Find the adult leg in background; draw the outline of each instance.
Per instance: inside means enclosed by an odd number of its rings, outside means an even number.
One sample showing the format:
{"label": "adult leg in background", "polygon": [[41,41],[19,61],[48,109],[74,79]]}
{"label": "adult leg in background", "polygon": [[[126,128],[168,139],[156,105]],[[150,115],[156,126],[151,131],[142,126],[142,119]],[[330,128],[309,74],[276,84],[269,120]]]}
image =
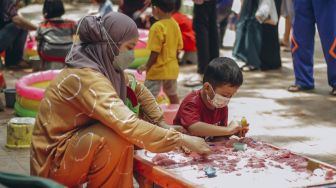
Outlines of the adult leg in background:
{"label": "adult leg in background", "polygon": [[313,4],[314,10],[317,26],[319,33],[324,54],[327,63],[328,83],[332,88],[336,88],[336,10],[336,1],[332,0],[327,0],[323,1],[313,0]]}
{"label": "adult leg in background", "polygon": [[219,57],[219,39],[217,23],[217,18],[216,1],[212,1],[207,1],[204,3],[207,7],[208,21],[209,22],[208,26],[208,30],[209,46],[208,45],[209,51],[209,59],[207,63],[206,61],[205,68],[209,63],[210,61],[218,57]]}
{"label": "adult leg in background", "polygon": [[[268,24],[262,24],[262,41],[260,55],[261,65],[261,69],[265,70],[276,69],[280,68],[281,66],[280,48],[278,30],[278,22],[275,26]],[[282,0],[274,0],[276,7],[278,15],[280,15],[281,1]]]}
{"label": "adult leg in background", "polygon": [[205,69],[210,59],[209,42],[209,37],[208,25],[209,17],[207,13],[207,8],[206,3],[200,4],[202,5],[195,4],[194,7],[193,28],[195,32],[196,38],[196,44],[198,51],[197,50],[198,62],[198,73],[203,74],[204,74]]}
{"label": "adult leg in background", "polygon": [[306,89],[310,88],[314,88],[313,67],[314,42],[315,30],[315,20],[313,7],[312,0],[294,0],[294,6],[295,16],[293,24],[292,50],[293,62],[295,77],[295,85]]}
{"label": "adult leg in background", "polygon": [[24,49],[25,43],[27,36],[28,31],[18,28],[14,23],[10,23],[0,30],[0,42],[1,40],[0,47],[0,51],[1,51],[5,50],[6,52],[5,65],[8,66],[17,65],[22,60],[23,56]]}

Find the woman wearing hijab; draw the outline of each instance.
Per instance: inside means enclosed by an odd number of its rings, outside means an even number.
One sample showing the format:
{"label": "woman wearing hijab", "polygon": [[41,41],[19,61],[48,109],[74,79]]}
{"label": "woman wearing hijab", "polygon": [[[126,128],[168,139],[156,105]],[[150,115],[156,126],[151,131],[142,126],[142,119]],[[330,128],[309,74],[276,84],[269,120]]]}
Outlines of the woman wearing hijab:
{"label": "woman wearing hijab", "polygon": [[133,187],[133,155],[134,145],[153,152],[167,152],[183,146],[198,153],[209,153],[210,151],[203,139],[185,135],[172,129],[164,129],[145,121],[141,120],[125,105],[126,95],[126,84],[123,70],[134,60],[133,50],[138,38],[137,25],[128,17],[119,13],[110,13],[101,18],[88,16],[81,20],[78,27],[81,43],[72,49],[66,60],[67,66],[49,86],[41,103],[32,137],[31,158],[31,174],[53,179],[69,187],[75,187],[88,181],[88,187]]}

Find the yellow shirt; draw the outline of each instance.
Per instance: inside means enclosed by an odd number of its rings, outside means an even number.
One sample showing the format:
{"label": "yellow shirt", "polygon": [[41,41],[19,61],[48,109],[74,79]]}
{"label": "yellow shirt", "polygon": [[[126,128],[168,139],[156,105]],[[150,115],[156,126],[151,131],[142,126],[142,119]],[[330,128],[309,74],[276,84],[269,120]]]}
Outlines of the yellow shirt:
{"label": "yellow shirt", "polygon": [[156,22],[150,29],[149,33],[149,37],[147,47],[151,51],[159,53],[159,55],[156,63],[148,70],[146,78],[148,80],[176,80],[178,76],[179,71],[179,67],[177,57],[177,51],[182,49],[183,45],[182,36],[178,24],[171,18],[167,19],[163,19]]}

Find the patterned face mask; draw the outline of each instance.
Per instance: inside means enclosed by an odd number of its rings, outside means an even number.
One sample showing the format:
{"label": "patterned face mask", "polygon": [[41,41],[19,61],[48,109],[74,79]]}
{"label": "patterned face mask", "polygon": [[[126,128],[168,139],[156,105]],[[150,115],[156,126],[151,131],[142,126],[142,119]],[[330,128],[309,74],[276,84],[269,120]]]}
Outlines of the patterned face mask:
{"label": "patterned face mask", "polygon": [[210,86],[213,93],[214,93],[214,97],[215,98],[211,99],[208,94],[207,97],[207,99],[210,104],[216,108],[223,108],[228,105],[228,104],[230,100],[230,98],[222,96],[216,93],[215,92],[212,87],[213,86]]}

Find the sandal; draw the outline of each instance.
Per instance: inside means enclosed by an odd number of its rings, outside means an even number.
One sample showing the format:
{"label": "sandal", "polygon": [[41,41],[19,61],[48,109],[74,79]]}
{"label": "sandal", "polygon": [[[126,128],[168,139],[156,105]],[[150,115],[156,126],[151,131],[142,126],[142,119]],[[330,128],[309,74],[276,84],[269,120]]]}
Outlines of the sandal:
{"label": "sandal", "polygon": [[305,87],[298,85],[292,85],[288,87],[288,91],[290,92],[294,92],[307,91],[315,89],[312,87]]}
{"label": "sandal", "polygon": [[286,42],[283,40],[280,41],[280,46],[285,47],[289,47],[290,45],[290,43],[288,42]]}
{"label": "sandal", "polygon": [[332,96],[336,96],[336,87],[334,87],[330,93]]}
{"label": "sandal", "polygon": [[200,80],[187,80],[184,84],[184,86],[189,87],[194,87],[198,86],[203,85],[203,82]]}
{"label": "sandal", "polygon": [[245,65],[241,67],[241,70],[244,72],[250,72],[258,70],[259,69],[251,65]]}

